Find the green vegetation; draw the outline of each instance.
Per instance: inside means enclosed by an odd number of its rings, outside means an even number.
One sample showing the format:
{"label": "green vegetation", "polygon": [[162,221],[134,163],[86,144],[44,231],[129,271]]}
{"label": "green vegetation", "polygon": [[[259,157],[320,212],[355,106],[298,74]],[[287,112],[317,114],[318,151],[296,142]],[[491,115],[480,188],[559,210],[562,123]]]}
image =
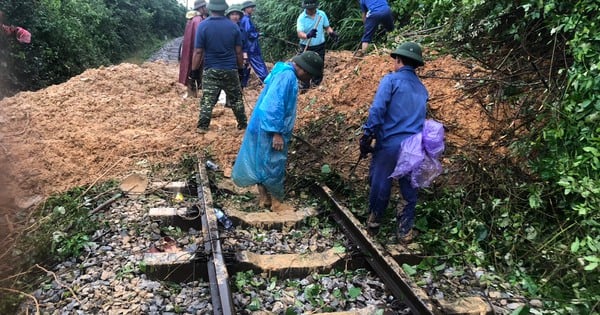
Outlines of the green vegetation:
{"label": "green vegetation", "polygon": [[32,44],[22,45],[4,37],[0,37],[0,57],[5,63],[0,70],[0,97],[19,90],[36,90],[52,84],[61,83],[89,68],[118,63],[136,54],[146,55],[149,48],[155,48],[157,43],[173,37],[182,36],[185,23],[185,8],[175,0],[151,0],[129,1],[99,0],[70,0],[66,1],[52,0],[40,1],[4,1],[0,3],[0,8],[6,15],[7,23],[24,27],[32,33]]}
{"label": "green vegetation", "polygon": [[[62,194],[51,196],[32,216],[33,223],[21,237],[19,241],[11,251],[11,255],[20,257],[19,265],[15,267],[15,273],[26,271],[14,279],[8,278],[2,281],[13,281],[7,286],[18,288],[23,291],[32,290],[45,279],[40,272],[42,268],[33,268],[38,265],[47,266],[68,259],[77,259],[83,254],[85,249],[95,245],[92,234],[99,229],[103,223],[101,212],[91,213],[98,207],[111,198],[116,192],[116,182],[110,181],[91,187],[75,187]],[[21,299],[15,296],[10,296],[0,302],[0,314],[13,314]],[[128,267],[124,266],[123,275]]]}
{"label": "green vegetation", "polygon": [[[455,148],[448,149],[456,165],[462,165],[462,180],[422,192],[417,227],[421,233],[419,241],[434,259],[424,260],[422,268],[434,268],[443,264],[473,265],[497,272],[501,277],[528,296],[540,298],[550,312],[569,314],[586,314],[598,312],[600,296],[599,270],[600,224],[600,45],[598,3],[590,0],[573,2],[557,1],[489,1],[412,0],[408,1],[390,1],[399,28],[385,38],[378,38],[375,43],[390,48],[405,40],[416,41],[431,49],[475,60],[493,73],[493,81],[466,83],[464,91],[489,95],[482,107],[501,126],[487,146],[491,148],[502,146],[510,149],[510,154],[503,157],[495,155],[492,150],[470,152],[471,148],[461,148],[463,155],[455,155]],[[278,58],[287,58],[296,51],[289,42],[298,43],[293,26],[301,9],[298,1],[259,0],[258,22],[268,36],[264,41],[277,50],[269,52]],[[320,8],[327,12],[334,28],[343,36],[336,47],[353,50],[360,39],[361,23],[356,2],[339,1],[321,1]],[[330,185],[335,191],[349,196],[349,207],[357,213],[364,211],[365,201],[352,185],[344,184],[336,170],[328,165],[313,171],[313,178]],[[348,131],[331,127],[321,120],[318,130],[333,137]],[[290,179],[307,182],[306,174],[293,170]],[[315,137],[314,131],[309,125],[302,136]],[[497,113],[510,113],[510,119],[501,118]],[[279,38],[272,42],[268,35]]]}

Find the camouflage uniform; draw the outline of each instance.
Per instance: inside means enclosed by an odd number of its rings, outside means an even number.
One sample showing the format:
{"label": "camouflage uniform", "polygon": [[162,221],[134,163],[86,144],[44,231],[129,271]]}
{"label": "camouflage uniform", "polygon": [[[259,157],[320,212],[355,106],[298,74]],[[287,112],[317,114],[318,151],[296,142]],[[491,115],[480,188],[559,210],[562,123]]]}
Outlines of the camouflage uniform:
{"label": "camouflage uniform", "polygon": [[199,118],[197,127],[201,130],[208,130],[211,119],[213,107],[217,102],[221,90],[225,91],[226,95],[237,121],[237,129],[245,129],[247,125],[247,120],[244,107],[241,88],[237,70],[205,69],[203,73],[203,96],[201,101]]}

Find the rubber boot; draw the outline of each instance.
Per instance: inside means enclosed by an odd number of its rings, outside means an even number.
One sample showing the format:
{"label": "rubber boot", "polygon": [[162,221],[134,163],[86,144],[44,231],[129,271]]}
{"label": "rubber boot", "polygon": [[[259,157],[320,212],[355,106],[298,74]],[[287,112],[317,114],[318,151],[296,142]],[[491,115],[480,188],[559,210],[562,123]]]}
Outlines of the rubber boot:
{"label": "rubber boot", "polygon": [[262,208],[266,208],[270,207],[272,203],[270,194],[268,193],[265,187],[259,184],[256,186],[258,187],[259,195],[259,207]]}
{"label": "rubber boot", "polygon": [[275,198],[272,198],[272,203],[271,210],[274,212],[279,212],[277,213],[286,212],[294,212],[295,210],[295,208],[294,207],[279,200]]}

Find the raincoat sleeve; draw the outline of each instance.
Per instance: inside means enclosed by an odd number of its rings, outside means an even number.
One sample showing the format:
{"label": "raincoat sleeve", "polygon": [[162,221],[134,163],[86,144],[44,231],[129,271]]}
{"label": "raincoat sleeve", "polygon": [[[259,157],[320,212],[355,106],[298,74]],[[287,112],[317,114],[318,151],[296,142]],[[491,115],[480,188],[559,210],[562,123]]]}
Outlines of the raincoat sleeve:
{"label": "raincoat sleeve", "polygon": [[383,125],[388,106],[391,100],[392,90],[392,86],[391,81],[389,76],[385,76],[380,83],[371,106],[369,110],[369,115],[367,120],[363,127],[364,134],[368,136],[377,134],[377,132],[381,127]]}
{"label": "raincoat sleeve", "polygon": [[242,29],[246,34],[247,38],[251,40],[255,40],[259,38],[259,33],[254,26],[251,20],[248,16],[245,16],[241,19],[240,24]]}

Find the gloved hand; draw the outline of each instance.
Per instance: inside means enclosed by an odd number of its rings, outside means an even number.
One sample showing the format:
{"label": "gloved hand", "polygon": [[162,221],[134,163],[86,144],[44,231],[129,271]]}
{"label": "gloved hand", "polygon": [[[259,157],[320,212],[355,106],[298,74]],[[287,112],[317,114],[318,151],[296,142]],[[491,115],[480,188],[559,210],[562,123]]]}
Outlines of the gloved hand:
{"label": "gloved hand", "polygon": [[334,31],[330,33],[329,34],[330,38],[335,42],[337,43],[339,39],[339,35]]}
{"label": "gloved hand", "polygon": [[196,70],[192,70],[190,74],[190,79],[193,80],[199,81],[201,78],[200,68]]}
{"label": "gloved hand", "polygon": [[373,147],[371,146],[372,140],[375,138],[371,135],[364,135],[360,138],[359,142],[360,146],[360,158],[365,158],[367,157],[369,153],[373,152]]}
{"label": "gloved hand", "polygon": [[306,35],[307,37],[308,40],[308,38],[312,38],[316,37],[317,34],[317,30],[315,29],[310,30]]}

